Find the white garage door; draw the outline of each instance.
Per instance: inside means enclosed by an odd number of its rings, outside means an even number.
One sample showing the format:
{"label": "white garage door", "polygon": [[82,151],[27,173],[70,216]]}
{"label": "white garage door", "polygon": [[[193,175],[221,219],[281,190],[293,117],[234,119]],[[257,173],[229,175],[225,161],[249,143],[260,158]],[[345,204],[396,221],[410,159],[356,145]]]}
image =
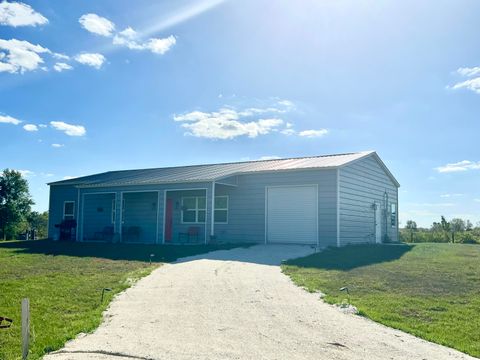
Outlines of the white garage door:
{"label": "white garage door", "polygon": [[317,196],[317,186],[286,186],[284,187],[271,187],[267,188],[267,227],[266,231],[268,243],[290,243],[313,244],[317,244],[317,213],[318,209]]}

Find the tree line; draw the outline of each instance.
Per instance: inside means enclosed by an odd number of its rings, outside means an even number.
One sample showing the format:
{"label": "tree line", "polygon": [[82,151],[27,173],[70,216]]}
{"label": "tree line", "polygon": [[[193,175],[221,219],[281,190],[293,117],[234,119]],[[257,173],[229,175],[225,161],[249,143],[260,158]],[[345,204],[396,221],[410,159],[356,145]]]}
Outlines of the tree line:
{"label": "tree line", "polygon": [[48,216],[48,212],[39,213],[30,209],[34,203],[29,192],[28,182],[19,171],[9,169],[5,169],[0,175],[0,240],[18,239],[23,234],[35,232],[37,238],[47,238]]}
{"label": "tree line", "polygon": [[400,240],[404,242],[442,242],[461,243],[480,244],[480,221],[474,226],[470,220],[466,220],[459,218],[454,218],[449,221],[442,215],[439,222],[435,222],[428,228],[422,228],[417,226],[416,222],[412,220],[408,220],[404,228],[400,229]]}

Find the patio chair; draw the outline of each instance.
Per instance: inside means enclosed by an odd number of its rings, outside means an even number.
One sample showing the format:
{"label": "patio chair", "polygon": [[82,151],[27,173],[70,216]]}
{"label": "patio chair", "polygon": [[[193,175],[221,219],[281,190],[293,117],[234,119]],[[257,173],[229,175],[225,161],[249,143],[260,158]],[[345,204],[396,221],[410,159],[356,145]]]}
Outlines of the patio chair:
{"label": "patio chair", "polygon": [[194,239],[196,244],[198,242],[199,238],[200,228],[195,226],[191,226],[187,228],[187,232],[179,232],[178,237],[178,239],[180,243],[184,243],[185,242],[181,240],[186,240],[187,243],[192,243],[192,239]]}
{"label": "patio chair", "polygon": [[141,229],[139,226],[130,226],[126,228],[126,231],[122,232],[125,236],[123,239],[123,241],[128,242],[138,242],[140,241],[140,237]]}

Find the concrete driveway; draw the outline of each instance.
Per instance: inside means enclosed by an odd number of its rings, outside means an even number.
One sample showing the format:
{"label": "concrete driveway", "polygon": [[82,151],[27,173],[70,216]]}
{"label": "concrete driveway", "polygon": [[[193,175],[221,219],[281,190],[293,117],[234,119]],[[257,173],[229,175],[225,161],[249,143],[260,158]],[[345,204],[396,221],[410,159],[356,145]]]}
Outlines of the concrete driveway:
{"label": "concrete driveway", "polygon": [[312,252],[311,247],[295,246],[257,246],[249,248],[215,252],[181,260],[177,263],[163,266],[115,299],[106,313],[104,323],[93,333],[69,342],[64,349],[46,356],[47,360],[82,359],[328,359],[433,359],[474,359],[457,351],[421,340],[410,335],[383,326],[358,316],[344,314],[335,308],[320,301],[318,295],[308,293],[291,283],[288,277],[282,274],[278,265],[283,259],[304,256]]}

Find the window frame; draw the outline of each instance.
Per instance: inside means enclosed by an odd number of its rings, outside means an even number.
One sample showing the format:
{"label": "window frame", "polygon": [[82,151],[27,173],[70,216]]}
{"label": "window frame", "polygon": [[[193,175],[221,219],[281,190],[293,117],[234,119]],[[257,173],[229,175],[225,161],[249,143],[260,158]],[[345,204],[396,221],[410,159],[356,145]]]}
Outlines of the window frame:
{"label": "window frame", "polygon": [[[74,220],[75,218],[75,201],[64,201],[63,206],[63,220],[66,220],[66,216],[71,216],[71,219],[69,218],[68,220]],[[65,209],[66,211],[66,205],[69,204],[73,204],[72,209],[72,213],[70,214],[66,214]]]}
{"label": "window frame", "polygon": [[398,219],[397,210],[397,204],[392,202],[390,205],[390,223],[392,228],[396,227],[397,223],[397,217]]}
{"label": "window frame", "polygon": [[[186,196],[181,198],[181,223],[184,224],[205,224],[206,222],[206,209],[207,211],[206,197],[204,196]],[[184,215],[185,211],[194,211],[195,213],[195,221],[193,222],[188,221],[184,221]],[[185,199],[195,199],[195,208],[188,208],[184,209],[185,204],[184,206]],[[203,221],[198,221],[198,216],[200,211],[205,211],[205,220]],[[203,208],[199,208],[199,199],[204,197],[205,201],[205,207]]]}
{"label": "window frame", "polygon": [[[226,207],[224,208],[218,208],[214,206],[214,212],[217,211],[226,211],[226,221],[217,221],[217,217],[215,215],[214,221],[215,219],[215,224],[228,224],[229,220],[229,196],[227,195],[218,195],[220,196],[215,196],[215,199],[220,198],[226,198]],[[214,203],[215,205],[215,201],[214,199]]]}

